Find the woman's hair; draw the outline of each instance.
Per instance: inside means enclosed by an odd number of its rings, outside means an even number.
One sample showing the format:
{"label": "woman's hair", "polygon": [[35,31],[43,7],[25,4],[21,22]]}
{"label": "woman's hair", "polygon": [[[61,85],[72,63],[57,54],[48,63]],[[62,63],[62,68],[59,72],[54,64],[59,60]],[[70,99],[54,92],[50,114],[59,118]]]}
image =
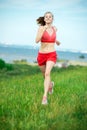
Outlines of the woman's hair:
{"label": "woman's hair", "polygon": [[40,17],[36,20],[37,22],[37,24],[44,26],[46,24],[44,20],[44,18],[46,14],[50,13],[52,16],[53,18],[53,14],[50,12],[46,12],[44,15],[44,16]]}
{"label": "woman's hair", "polygon": [[39,17],[36,21],[37,21],[37,24],[44,26],[45,25],[44,16],[43,17]]}

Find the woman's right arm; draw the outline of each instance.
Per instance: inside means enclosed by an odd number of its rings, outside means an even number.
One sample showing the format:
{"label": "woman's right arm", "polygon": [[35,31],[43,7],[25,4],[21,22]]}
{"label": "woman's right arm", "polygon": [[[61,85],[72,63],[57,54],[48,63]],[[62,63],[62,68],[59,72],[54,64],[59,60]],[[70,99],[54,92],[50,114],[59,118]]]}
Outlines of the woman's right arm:
{"label": "woman's right arm", "polygon": [[46,27],[44,26],[40,26],[37,33],[35,41],[37,43],[41,41],[41,38],[43,34],[46,29]]}

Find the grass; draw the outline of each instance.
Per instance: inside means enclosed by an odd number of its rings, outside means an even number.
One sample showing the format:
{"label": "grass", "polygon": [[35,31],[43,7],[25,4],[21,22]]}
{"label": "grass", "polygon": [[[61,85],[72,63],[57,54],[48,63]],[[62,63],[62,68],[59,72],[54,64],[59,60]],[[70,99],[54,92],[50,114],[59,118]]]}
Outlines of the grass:
{"label": "grass", "polygon": [[60,69],[56,67],[53,68],[51,75],[51,77],[55,83],[54,91],[53,95],[48,95],[48,105],[46,106],[41,105],[41,102],[43,94],[43,78],[41,73],[38,67],[36,66],[13,64],[12,66],[13,70],[8,70],[4,69],[0,70],[0,130],[87,130],[87,65],[86,67],[78,66],[71,66],[67,68],[63,69],[65,68]]}

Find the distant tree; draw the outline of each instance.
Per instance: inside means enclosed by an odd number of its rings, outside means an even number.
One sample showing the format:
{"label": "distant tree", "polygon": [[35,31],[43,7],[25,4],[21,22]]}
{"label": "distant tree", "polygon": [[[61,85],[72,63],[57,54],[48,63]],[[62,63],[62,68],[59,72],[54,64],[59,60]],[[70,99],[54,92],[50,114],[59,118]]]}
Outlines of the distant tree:
{"label": "distant tree", "polygon": [[2,59],[0,59],[0,69],[4,69],[5,67],[5,69],[11,71],[9,70],[13,70],[13,68],[14,68],[12,64],[10,64],[4,63],[6,62]]}
{"label": "distant tree", "polygon": [[1,59],[0,60],[0,69],[3,69],[5,66],[5,61]]}
{"label": "distant tree", "polygon": [[84,55],[80,55],[79,58],[83,58],[82,59],[86,57]]}

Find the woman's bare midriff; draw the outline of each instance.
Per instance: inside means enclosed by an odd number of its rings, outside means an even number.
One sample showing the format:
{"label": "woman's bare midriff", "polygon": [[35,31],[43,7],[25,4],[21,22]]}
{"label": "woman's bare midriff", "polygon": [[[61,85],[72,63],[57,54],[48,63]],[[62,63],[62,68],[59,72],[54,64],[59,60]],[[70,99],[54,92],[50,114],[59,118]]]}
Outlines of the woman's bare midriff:
{"label": "woman's bare midriff", "polygon": [[56,44],[52,43],[41,43],[41,48],[40,46],[39,52],[43,53],[47,53],[55,51],[54,45]]}

